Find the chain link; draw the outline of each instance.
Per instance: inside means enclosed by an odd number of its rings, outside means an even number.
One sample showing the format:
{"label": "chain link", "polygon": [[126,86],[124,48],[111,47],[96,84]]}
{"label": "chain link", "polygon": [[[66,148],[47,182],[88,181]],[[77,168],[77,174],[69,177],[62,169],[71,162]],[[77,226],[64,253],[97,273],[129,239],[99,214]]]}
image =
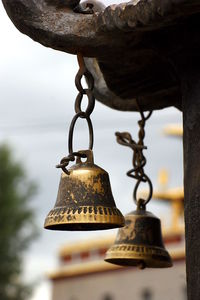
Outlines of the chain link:
{"label": "chain link", "polygon": [[[86,120],[88,126],[89,134],[89,150],[93,149],[94,136],[93,132],[93,128],[90,116],[94,109],[95,103],[95,98],[93,94],[94,84],[94,79],[91,73],[87,69],[84,62],[83,56],[80,54],[77,55],[79,66],[79,70],[75,78],[75,83],[76,87],[79,92],[76,98],[75,103],[75,111],[76,113],[71,122],[68,138],[68,147],[69,155],[61,159],[60,163],[56,167],[61,169],[69,176],[69,172],[66,168],[70,162],[74,161],[76,157],[86,158],[86,154],[78,152],[74,152],[73,147],[73,139],[75,124],[79,118]],[[85,110],[86,111],[82,110],[81,106],[84,96],[86,96],[88,100],[88,104]],[[83,88],[82,82],[83,77],[85,77],[88,88]]]}
{"label": "chain link", "polygon": [[[152,197],[153,189],[152,183],[149,177],[145,174],[144,169],[144,168],[146,164],[146,159],[142,151],[148,148],[144,145],[145,132],[144,128],[145,128],[146,121],[151,117],[152,111],[149,112],[146,117],[140,108],[137,101],[136,100],[138,110],[141,116],[141,120],[138,121],[139,128],[138,137],[139,138],[138,142],[134,141],[132,138],[131,134],[127,132],[116,132],[117,142],[122,145],[129,147],[133,150],[133,158],[132,160],[133,168],[127,172],[127,176],[128,176],[137,180],[137,182],[134,189],[133,196],[134,200],[136,203],[138,207],[143,207],[143,209],[148,202],[149,202]],[[149,192],[146,199],[142,199],[137,196],[138,191],[139,187],[142,182],[147,183],[149,188]]]}

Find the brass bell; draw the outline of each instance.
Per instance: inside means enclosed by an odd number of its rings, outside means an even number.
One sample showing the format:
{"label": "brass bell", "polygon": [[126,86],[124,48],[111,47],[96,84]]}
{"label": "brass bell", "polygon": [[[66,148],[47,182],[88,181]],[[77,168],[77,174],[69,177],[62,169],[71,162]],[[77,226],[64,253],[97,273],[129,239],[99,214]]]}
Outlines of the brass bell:
{"label": "brass bell", "polygon": [[85,151],[78,151],[86,154],[87,158],[86,162],[82,162],[80,157],[77,157],[76,164],[69,168],[69,175],[63,172],[61,178],[56,203],[54,208],[49,213],[45,221],[44,227],[47,229],[58,230],[98,230],[115,228],[124,226],[124,218],[120,211],[116,207],[112,193],[108,174],[105,170],[94,164],[93,157],[93,153],[90,149]]}
{"label": "brass bell", "polygon": [[141,268],[149,267],[150,268],[166,268],[172,266],[172,262],[169,254],[164,247],[161,232],[161,224],[159,219],[151,213],[145,210],[144,206],[143,208],[139,208],[125,216],[125,226],[119,229],[115,242],[107,252],[106,254],[105,261],[118,265],[125,266],[138,266]]}

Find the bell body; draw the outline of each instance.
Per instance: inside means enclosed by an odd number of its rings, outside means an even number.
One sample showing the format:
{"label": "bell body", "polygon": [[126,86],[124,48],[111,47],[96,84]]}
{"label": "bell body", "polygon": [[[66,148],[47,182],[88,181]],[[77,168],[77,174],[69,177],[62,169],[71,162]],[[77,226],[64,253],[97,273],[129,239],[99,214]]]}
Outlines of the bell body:
{"label": "bell body", "polygon": [[116,207],[113,197],[110,184],[108,173],[104,170],[93,163],[92,150],[86,162],[81,162],[81,158],[77,159],[77,163],[69,169],[69,175],[63,172],[61,178],[56,203],[54,208],[49,213],[45,221],[44,227],[47,229],[58,230],[97,230],[114,228],[124,226],[124,218],[120,211]]}
{"label": "bell body", "polygon": [[132,212],[125,216],[125,226],[119,229],[114,245],[107,251],[105,261],[115,264],[123,266],[138,266],[142,268],[148,267],[155,268],[164,268],[172,266],[172,262],[169,254],[164,247],[161,232],[161,225],[160,220],[151,213],[142,209],[138,209]]}

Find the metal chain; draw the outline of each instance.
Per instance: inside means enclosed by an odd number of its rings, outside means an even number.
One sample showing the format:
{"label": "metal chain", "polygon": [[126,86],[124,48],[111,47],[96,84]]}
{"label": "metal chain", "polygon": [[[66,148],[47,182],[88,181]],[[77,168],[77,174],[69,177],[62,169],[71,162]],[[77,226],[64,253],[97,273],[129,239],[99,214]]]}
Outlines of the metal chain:
{"label": "metal chain", "polygon": [[[148,202],[149,202],[152,197],[153,189],[152,183],[149,177],[145,174],[144,169],[144,168],[146,164],[146,159],[142,151],[148,148],[144,146],[145,130],[145,126],[146,122],[150,117],[152,115],[152,111],[150,111],[146,117],[140,108],[137,101],[136,100],[138,110],[141,116],[141,120],[138,121],[139,128],[138,137],[139,138],[138,142],[134,141],[132,138],[131,134],[127,132],[116,132],[117,142],[122,145],[130,147],[133,151],[133,158],[132,160],[133,168],[127,172],[127,176],[128,176],[137,180],[137,182],[134,189],[133,196],[134,200],[136,203],[138,207],[144,208]],[[149,191],[148,195],[146,199],[142,199],[137,197],[137,193],[141,182],[147,183],[149,187]]]}
{"label": "metal chain", "polygon": [[[93,94],[94,84],[94,79],[91,73],[87,69],[84,62],[83,56],[79,53],[77,56],[79,65],[79,70],[75,78],[75,83],[76,87],[79,92],[76,98],[75,103],[75,111],[76,113],[72,120],[69,131],[68,140],[68,147],[69,155],[61,159],[60,163],[56,167],[62,169],[68,176],[70,173],[66,168],[70,161],[74,161],[75,157],[79,157],[86,158],[86,154],[78,152],[73,152],[73,142],[74,128],[76,123],[79,118],[86,120],[88,126],[89,134],[89,150],[93,149],[94,136],[93,132],[93,128],[90,116],[94,109],[95,103],[95,98]],[[83,100],[84,94],[88,99],[88,104],[84,112],[82,109],[81,106]],[[82,84],[82,78],[85,77],[88,87],[89,88],[84,88]]]}

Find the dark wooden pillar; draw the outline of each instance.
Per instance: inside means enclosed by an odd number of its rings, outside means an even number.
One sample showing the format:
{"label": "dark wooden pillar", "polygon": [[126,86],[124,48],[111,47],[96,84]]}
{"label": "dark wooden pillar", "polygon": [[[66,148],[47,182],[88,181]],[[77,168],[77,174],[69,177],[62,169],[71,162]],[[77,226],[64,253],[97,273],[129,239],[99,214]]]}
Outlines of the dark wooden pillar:
{"label": "dark wooden pillar", "polygon": [[200,64],[198,61],[197,56],[193,55],[185,59],[184,66],[181,67],[182,71],[181,77],[182,79],[182,94],[183,116],[184,137],[183,141],[184,149],[184,184],[185,200],[184,200],[186,235],[186,261],[187,283],[188,300],[200,300]]}

